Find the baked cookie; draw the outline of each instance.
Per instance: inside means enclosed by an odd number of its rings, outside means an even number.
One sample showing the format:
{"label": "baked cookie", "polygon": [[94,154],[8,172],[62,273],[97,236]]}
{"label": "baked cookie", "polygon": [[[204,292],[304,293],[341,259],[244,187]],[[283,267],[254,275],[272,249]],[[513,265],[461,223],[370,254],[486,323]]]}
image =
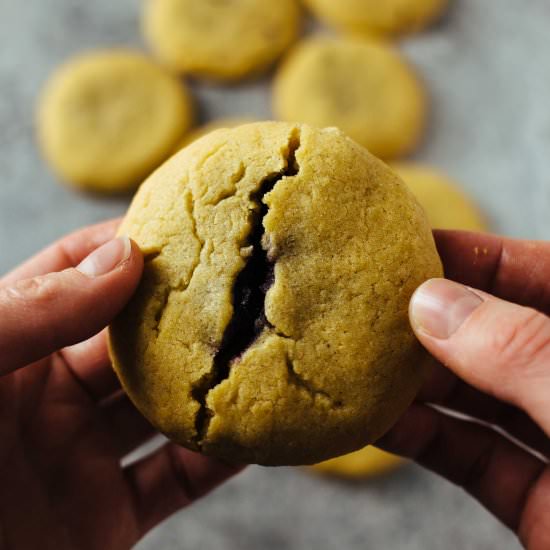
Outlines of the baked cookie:
{"label": "baked cookie", "polygon": [[348,32],[364,34],[375,34],[404,33],[417,31],[427,26],[442,15],[448,4],[448,0],[308,0],[304,1],[314,14],[328,24]]}
{"label": "baked cookie", "polygon": [[106,193],[116,193],[130,190],[169,156],[191,123],[192,111],[190,97],[181,82],[140,54],[123,50],[92,52],[72,59],[56,72],[46,86],[40,101],[38,113],[38,135],[42,151],[51,166],[66,182],[80,188]]}
{"label": "baked cookie", "polygon": [[228,117],[226,118],[221,118],[210,121],[194,129],[185,135],[184,139],[179,145],[177,149],[178,150],[192,143],[207,134],[215,130],[223,128],[230,128],[254,122],[255,119],[248,117]]}
{"label": "baked cookie", "polygon": [[234,0],[230,2],[217,0],[146,0],[143,18],[143,31],[151,47],[160,60],[175,70],[199,76],[225,80],[238,79],[264,70],[276,60],[297,36],[300,22],[300,12],[296,0],[278,0],[272,3],[261,0]]}
{"label": "baked cookie", "polygon": [[393,170],[406,182],[425,210],[432,227],[440,229],[457,229],[475,231],[488,231],[488,224],[476,205],[459,187],[446,176],[437,170],[426,166],[408,163],[392,165]]}
{"label": "baked cookie", "polygon": [[424,90],[410,68],[396,51],[384,43],[375,40],[314,38],[304,41],[293,50],[276,75],[273,97],[275,114],[280,119],[307,123],[318,127],[335,126],[364,146],[374,155],[384,159],[391,159],[410,152],[417,146],[424,132],[427,108]]}
{"label": "baked cookie", "polygon": [[186,447],[230,461],[276,465],[310,464],[360,448],[381,436],[412,401],[424,378],[428,357],[412,333],[407,314],[409,298],[420,283],[442,273],[428,221],[412,194],[390,169],[336,129],[321,129],[278,122],[262,122],[213,132],[185,148],[151,176],[139,190],[119,231],[137,241],[145,256],[144,276],[138,291],[110,328],[111,359],[124,387],[136,406],[160,431]]}
{"label": "baked cookie", "polygon": [[398,456],[389,453],[370,445],[355,452],[338,457],[329,460],[315,465],[310,468],[321,474],[344,478],[357,479],[373,477],[388,473],[405,463],[405,460]]}

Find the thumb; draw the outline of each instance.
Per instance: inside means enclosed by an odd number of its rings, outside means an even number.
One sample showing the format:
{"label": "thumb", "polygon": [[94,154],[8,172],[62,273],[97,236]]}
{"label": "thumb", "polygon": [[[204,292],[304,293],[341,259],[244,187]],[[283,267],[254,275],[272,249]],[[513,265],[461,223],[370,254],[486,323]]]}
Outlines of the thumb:
{"label": "thumb", "polygon": [[119,237],[104,244],[93,252],[76,267],[59,272],[22,280],[0,289],[0,376],[41,358],[63,347],[77,343],[94,335],[107,325],[122,308],[135,290],[140,278],[143,266],[142,256],[136,244],[126,237]]}
{"label": "thumb", "polygon": [[500,399],[512,403],[525,411],[550,435],[550,409],[547,404],[550,390],[550,318],[535,310],[504,301],[484,293],[444,279],[432,279],[420,286],[412,297],[409,314],[414,331],[425,347],[440,361],[467,383]]}

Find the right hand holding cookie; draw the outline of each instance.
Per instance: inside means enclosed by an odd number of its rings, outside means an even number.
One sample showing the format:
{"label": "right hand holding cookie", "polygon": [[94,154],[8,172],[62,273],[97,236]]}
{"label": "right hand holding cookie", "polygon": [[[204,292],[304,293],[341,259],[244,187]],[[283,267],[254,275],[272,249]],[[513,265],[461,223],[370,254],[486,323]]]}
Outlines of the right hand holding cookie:
{"label": "right hand holding cookie", "polygon": [[[517,533],[524,545],[533,550],[550,548],[550,470],[548,463],[550,452],[550,302],[550,244],[520,241],[473,233],[440,231],[435,235],[448,277],[463,284],[443,279],[432,279],[421,286],[411,300],[410,314],[412,326],[421,342],[445,367],[439,366],[415,403],[380,443],[384,448],[410,457],[461,486]],[[463,414],[476,421],[447,414],[433,405]],[[503,431],[512,436],[514,441],[503,435]]]}

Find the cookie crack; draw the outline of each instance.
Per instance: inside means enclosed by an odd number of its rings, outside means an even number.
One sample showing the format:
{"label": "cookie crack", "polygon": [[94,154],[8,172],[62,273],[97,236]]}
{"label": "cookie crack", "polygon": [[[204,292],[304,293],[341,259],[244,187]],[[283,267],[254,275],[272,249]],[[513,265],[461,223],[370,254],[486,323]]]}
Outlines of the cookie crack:
{"label": "cookie crack", "polygon": [[163,291],[159,305],[155,312],[154,319],[154,324],[152,328],[156,335],[157,340],[160,334],[160,326],[163,315],[168,303],[169,298],[172,291],[172,287],[166,287]]}
{"label": "cookie crack", "polygon": [[235,196],[237,192],[237,185],[245,178],[246,174],[246,166],[242,161],[237,170],[231,177],[229,181],[230,188],[227,189],[221,193],[212,201],[204,202],[204,205],[217,206],[224,201]]}
{"label": "cookie crack", "polygon": [[197,224],[195,210],[195,204],[193,200],[192,194],[190,191],[186,194],[185,203],[186,209],[190,217],[191,223],[191,230],[195,238],[199,244],[199,248],[194,265],[192,267],[188,282],[186,286],[190,285],[196,270],[201,262],[201,257],[204,249],[205,243],[204,239],[199,235],[197,228]]}
{"label": "cookie crack", "polygon": [[332,396],[325,391],[314,386],[312,383],[305,379],[297,372],[293,361],[287,353],[286,358],[286,365],[288,373],[288,382],[296,387],[301,388],[313,399],[317,398],[317,397],[329,402],[333,408],[341,408],[344,404],[339,400],[332,399]]}
{"label": "cookie crack", "polygon": [[[189,190],[184,196],[184,204],[191,223],[191,232],[199,244],[199,248],[194,262],[192,266],[187,280],[181,280],[176,286],[168,286],[164,288],[159,305],[154,314],[154,324],[152,328],[158,338],[160,334],[160,325],[171,295],[174,292],[183,292],[190,286],[196,271],[201,262],[201,258],[205,245],[205,240],[198,234],[193,197]],[[161,255],[168,243],[166,243],[160,250],[154,251],[146,255],[144,259],[145,263],[149,264]]]}
{"label": "cookie crack", "polygon": [[158,257],[162,254],[162,249],[158,249],[160,250],[154,250],[143,255],[143,261],[145,265],[146,265],[152,262]]}
{"label": "cookie crack", "polygon": [[199,404],[199,409],[196,415],[195,424],[196,433],[195,441],[199,448],[206,435],[213,414],[206,403],[209,392],[229,377],[231,365],[244,354],[266,327],[272,327],[265,316],[265,296],[274,281],[274,260],[270,258],[263,242],[264,230],[263,221],[268,212],[268,208],[263,199],[282,178],[296,176],[301,168],[296,159],[296,153],[300,146],[300,131],[296,127],[290,135],[284,160],[284,169],[278,172],[269,174],[261,180],[255,192],[251,193],[250,199],[255,207],[251,210],[252,228],[243,246],[251,246],[252,252],[236,278],[233,288],[233,315],[225,329],[220,345],[214,357],[211,371],[203,376],[192,388],[192,396]]}
{"label": "cookie crack", "polygon": [[227,142],[222,142],[217,145],[212,149],[205,154],[199,161],[196,166],[198,170],[202,169],[209,159],[215,156],[227,146]]}

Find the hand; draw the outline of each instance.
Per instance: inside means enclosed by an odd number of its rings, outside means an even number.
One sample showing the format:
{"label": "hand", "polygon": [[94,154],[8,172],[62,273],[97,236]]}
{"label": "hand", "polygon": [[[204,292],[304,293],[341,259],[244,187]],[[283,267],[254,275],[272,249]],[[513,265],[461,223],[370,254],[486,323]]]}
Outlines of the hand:
{"label": "hand", "polygon": [[140,279],[143,263],[138,247],[126,238],[112,239],[118,222],[114,221],[85,229],[67,237],[43,252],[0,281],[0,548],[83,549],[128,549],[151,528],[178,509],[190,504],[237,470],[169,443],[148,457],[124,469],[120,459],[156,433],[122,393],[109,363],[104,332],[79,345],[73,345],[93,336],[108,324],[130,298]]}
{"label": "hand", "polygon": [[[436,231],[436,240],[448,277],[463,284],[435,278],[420,287],[411,300],[410,313],[411,323],[420,341],[445,367],[439,365],[416,402],[379,444],[385,449],[408,456],[461,486],[518,534],[523,544],[531,550],[550,549],[550,438],[550,318],[545,315],[550,314],[550,244],[517,241],[473,233]],[[452,416],[432,405],[443,407],[475,419]],[[512,436],[515,441],[504,435],[503,431]]]}

